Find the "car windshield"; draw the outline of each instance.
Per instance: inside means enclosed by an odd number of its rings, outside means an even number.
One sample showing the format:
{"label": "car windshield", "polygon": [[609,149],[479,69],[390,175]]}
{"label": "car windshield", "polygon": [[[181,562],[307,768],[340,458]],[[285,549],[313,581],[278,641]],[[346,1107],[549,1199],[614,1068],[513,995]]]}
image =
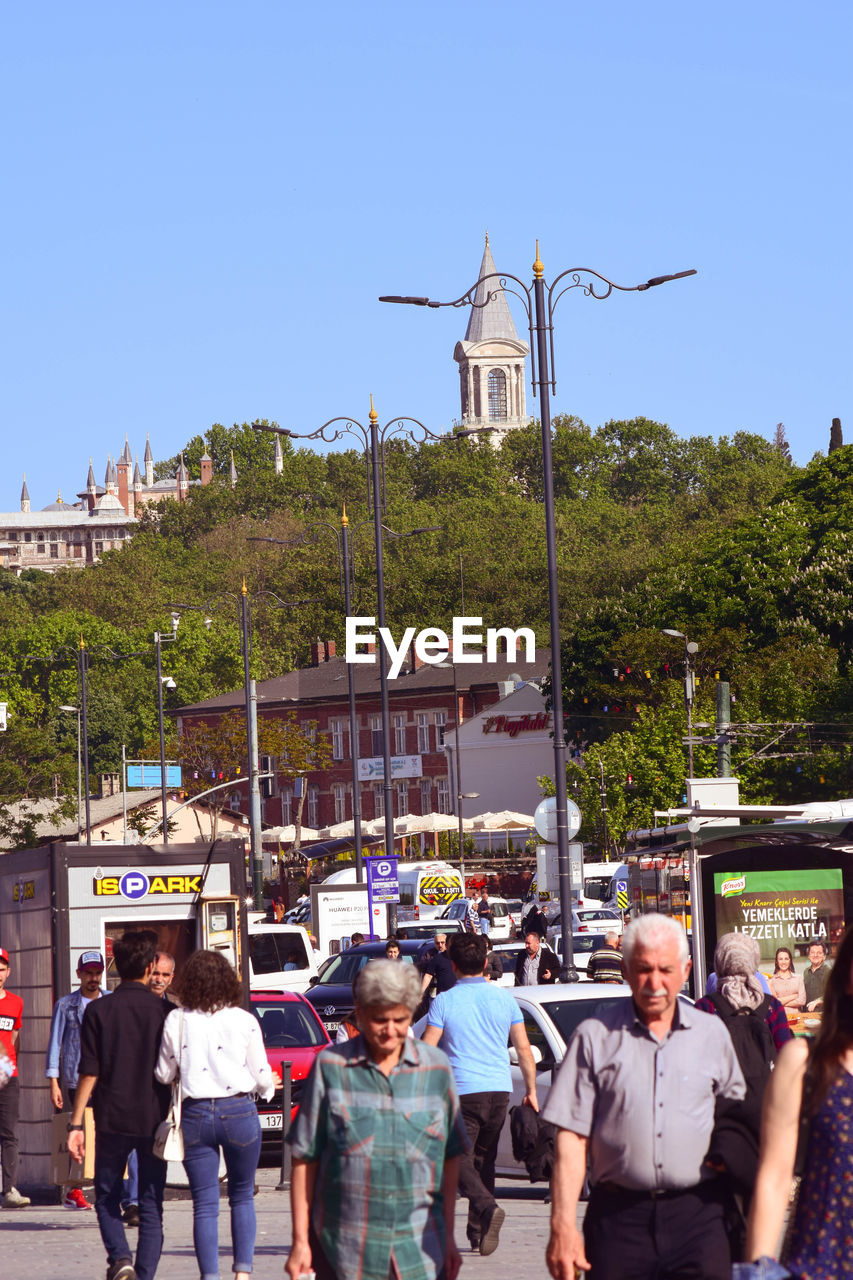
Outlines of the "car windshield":
{"label": "car windshield", "polygon": [[314,1015],[300,1002],[269,1001],[271,1002],[252,1002],[252,1011],[259,1020],[265,1047],[274,1048],[315,1046],[327,1043]]}
{"label": "car windshield", "polygon": [[[323,972],[321,981],[325,984],[333,984],[351,985],[360,969],[372,959],[385,959],[384,952],[371,953],[358,953],[348,950],[335,957]],[[412,956],[404,954],[400,958],[401,962],[412,964],[413,960]]]}

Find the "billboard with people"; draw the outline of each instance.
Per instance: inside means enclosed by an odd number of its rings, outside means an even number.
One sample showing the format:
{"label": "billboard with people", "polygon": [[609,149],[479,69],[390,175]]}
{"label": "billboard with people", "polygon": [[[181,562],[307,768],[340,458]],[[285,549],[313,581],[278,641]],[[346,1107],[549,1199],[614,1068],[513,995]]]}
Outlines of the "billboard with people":
{"label": "billboard with people", "polygon": [[717,936],[733,931],[748,933],[757,941],[760,953],[760,971],[766,979],[771,993],[784,1005],[790,1026],[798,1033],[811,1032],[819,1025],[823,1002],[823,993],[837,943],[845,927],[843,873],[841,868],[773,869],[714,873],[714,903]]}

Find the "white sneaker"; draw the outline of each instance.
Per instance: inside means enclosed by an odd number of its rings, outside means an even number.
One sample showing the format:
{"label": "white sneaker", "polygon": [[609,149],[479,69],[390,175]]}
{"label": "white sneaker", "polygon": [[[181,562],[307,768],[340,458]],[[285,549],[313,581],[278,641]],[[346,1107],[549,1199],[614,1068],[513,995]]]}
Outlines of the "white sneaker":
{"label": "white sneaker", "polygon": [[16,1188],[12,1187],[3,1195],[3,1207],[8,1208],[21,1208],[30,1206],[31,1202],[29,1198],[22,1195]]}

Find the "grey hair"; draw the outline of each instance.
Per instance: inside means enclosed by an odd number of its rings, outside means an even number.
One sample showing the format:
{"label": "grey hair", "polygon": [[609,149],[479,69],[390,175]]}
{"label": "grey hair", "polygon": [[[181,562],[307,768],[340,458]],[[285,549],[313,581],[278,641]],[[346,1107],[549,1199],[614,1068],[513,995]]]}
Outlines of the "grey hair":
{"label": "grey hair", "polygon": [[629,924],[623,933],[622,942],[622,951],[625,964],[630,967],[636,948],[650,948],[673,940],[677,943],[681,964],[685,965],[689,959],[689,949],[686,935],[682,926],[672,918],[658,913],[648,913],[640,916]]}
{"label": "grey hair", "polygon": [[412,1014],[421,1000],[421,977],[415,965],[395,960],[377,959],[369,961],[358,973],[353,986],[355,1004],[362,1008],[388,1008],[403,1004]]}

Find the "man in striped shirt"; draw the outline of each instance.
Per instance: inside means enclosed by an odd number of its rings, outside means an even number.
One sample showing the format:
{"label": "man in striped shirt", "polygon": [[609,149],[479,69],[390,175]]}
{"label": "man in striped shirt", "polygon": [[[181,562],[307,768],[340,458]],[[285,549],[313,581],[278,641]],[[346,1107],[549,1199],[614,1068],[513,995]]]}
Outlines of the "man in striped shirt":
{"label": "man in striped shirt", "polygon": [[623,974],[623,959],[619,944],[620,940],[617,934],[611,932],[605,935],[604,946],[597,949],[590,955],[587,970],[587,975],[590,980],[597,983],[620,984],[624,981]]}

